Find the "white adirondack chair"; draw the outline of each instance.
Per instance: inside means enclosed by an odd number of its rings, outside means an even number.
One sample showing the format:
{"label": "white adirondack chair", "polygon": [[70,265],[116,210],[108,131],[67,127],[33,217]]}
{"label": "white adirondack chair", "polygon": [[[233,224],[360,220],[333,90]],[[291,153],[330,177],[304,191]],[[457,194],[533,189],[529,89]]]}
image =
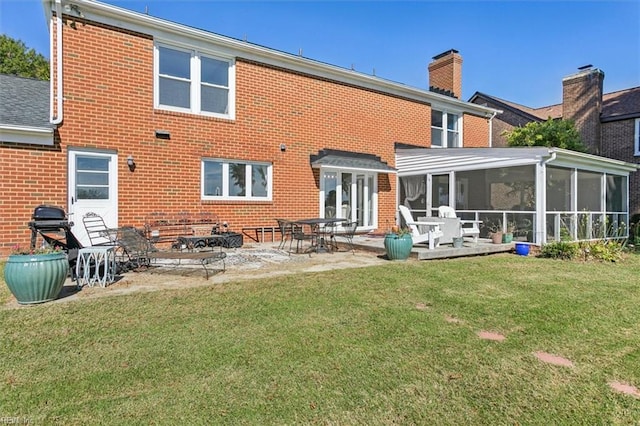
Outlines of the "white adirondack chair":
{"label": "white adirondack chair", "polygon": [[[465,237],[472,237],[474,243],[477,243],[480,231],[479,226],[483,221],[469,220],[464,220],[460,219],[460,236]],[[457,214],[453,208],[449,206],[438,206],[439,217],[444,218],[457,218]]]}
{"label": "white adirondack chair", "polygon": [[[411,232],[414,245],[421,243],[428,242],[429,249],[433,249],[439,246],[439,241],[443,234],[440,228],[441,222],[435,221],[415,221],[409,209],[404,205],[399,206],[399,210],[407,226]],[[423,227],[427,232],[421,232],[419,227]]]}

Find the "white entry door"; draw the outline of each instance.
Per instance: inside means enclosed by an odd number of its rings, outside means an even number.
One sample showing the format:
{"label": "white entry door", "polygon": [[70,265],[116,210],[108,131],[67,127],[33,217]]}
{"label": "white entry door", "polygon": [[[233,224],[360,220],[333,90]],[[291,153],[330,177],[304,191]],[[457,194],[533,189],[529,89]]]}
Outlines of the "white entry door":
{"label": "white entry door", "polygon": [[108,227],[117,227],[118,221],[117,176],[117,154],[92,151],[69,150],[68,202],[70,219],[73,223],[72,232],[84,246],[89,246],[90,242],[87,236],[82,219],[87,212],[93,212],[103,217]]}

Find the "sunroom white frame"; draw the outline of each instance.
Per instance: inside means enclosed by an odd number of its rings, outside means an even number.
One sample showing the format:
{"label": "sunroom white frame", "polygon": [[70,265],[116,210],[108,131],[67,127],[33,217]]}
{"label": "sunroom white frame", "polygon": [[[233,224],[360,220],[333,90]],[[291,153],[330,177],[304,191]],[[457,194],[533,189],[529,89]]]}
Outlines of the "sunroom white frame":
{"label": "sunroom white frame", "polygon": [[[601,191],[601,210],[590,212],[576,212],[576,194],[575,190],[577,183],[576,171],[588,171],[602,173],[602,188],[604,188],[607,175],[620,176],[625,179],[625,203],[624,210],[628,219],[629,204],[628,183],[629,174],[637,170],[637,165],[620,161],[583,153],[556,148],[537,147],[523,148],[441,148],[437,149],[421,148],[396,148],[396,164],[399,188],[401,177],[412,176],[425,176],[427,181],[426,212],[428,217],[436,206],[431,205],[431,180],[434,175],[449,175],[449,199],[455,201],[456,172],[531,165],[535,165],[535,203],[534,244],[543,244],[547,242],[547,214],[569,213],[574,215],[591,213],[600,214],[603,218],[607,214],[605,192]],[[574,170],[572,181],[572,212],[546,212],[546,168],[550,165]],[[574,223],[572,234],[573,238],[578,239]],[[478,219],[478,212],[468,211],[469,214],[473,213]],[[398,204],[402,203],[398,190]]]}

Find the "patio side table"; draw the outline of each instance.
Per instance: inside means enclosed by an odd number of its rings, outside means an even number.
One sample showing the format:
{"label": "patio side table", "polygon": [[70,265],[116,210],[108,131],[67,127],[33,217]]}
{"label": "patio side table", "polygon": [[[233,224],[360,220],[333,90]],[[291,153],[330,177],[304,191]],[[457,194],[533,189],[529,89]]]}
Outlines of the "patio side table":
{"label": "patio side table", "polygon": [[97,283],[104,288],[115,280],[116,264],[115,254],[116,246],[91,246],[79,249],[76,267],[77,287],[79,288],[85,285],[92,287]]}

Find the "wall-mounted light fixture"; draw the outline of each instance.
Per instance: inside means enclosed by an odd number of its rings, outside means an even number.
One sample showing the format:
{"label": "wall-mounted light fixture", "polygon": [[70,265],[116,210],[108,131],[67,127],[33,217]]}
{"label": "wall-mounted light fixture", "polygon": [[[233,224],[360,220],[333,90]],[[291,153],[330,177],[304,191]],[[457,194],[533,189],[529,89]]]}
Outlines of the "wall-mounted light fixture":
{"label": "wall-mounted light fixture", "polygon": [[135,170],[136,166],[136,164],[132,155],[129,155],[127,158],[127,163],[129,170],[133,172]]}
{"label": "wall-mounted light fixture", "polygon": [[287,148],[285,144],[283,143],[281,143],[280,146],[280,150],[283,152],[285,152]]}

